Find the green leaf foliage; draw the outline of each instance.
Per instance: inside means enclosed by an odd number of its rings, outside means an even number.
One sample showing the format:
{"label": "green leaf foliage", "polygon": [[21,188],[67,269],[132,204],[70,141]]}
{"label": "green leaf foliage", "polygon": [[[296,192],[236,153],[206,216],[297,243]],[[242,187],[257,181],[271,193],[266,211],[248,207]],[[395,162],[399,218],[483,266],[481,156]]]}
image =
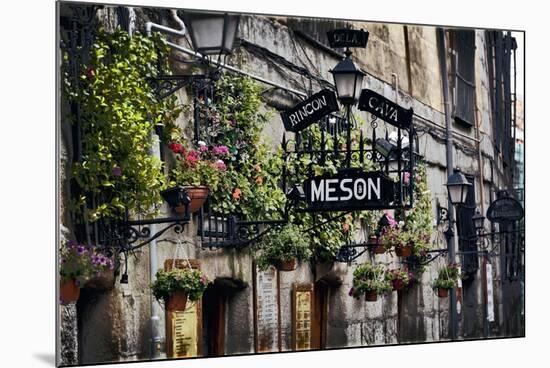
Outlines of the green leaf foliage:
{"label": "green leaf foliage", "polygon": [[82,160],[73,164],[72,173],[82,192],[76,207],[87,203],[91,210],[87,213],[89,220],[94,221],[106,216],[116,218],[122,216],[126,206],[131,212],[147,214],[161,199],[159,194],[165,180],[161,161],[151,155],[153,130],[156,125],[172,121],[180,112],[173,97],[158,102],[146,78],[155,77],[158,52],[162,55],[169,52],[161,36],[146,37],[137,33],[131,37],[125,31],[117,30],[112,35],[100,30],[91,50],[88,64],[79,65],[80,80],[77,85],[71,84],[67,73],[65,80],[65,91],[69,102],[79,104],[81,113]]}

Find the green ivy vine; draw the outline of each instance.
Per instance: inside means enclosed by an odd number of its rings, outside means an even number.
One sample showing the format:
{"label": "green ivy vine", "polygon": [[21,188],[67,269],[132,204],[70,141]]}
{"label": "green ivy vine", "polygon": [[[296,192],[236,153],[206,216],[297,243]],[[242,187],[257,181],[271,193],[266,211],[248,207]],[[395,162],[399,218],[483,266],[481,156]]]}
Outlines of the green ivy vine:
{"label": "green ivy vine", "polygon": [[[91,49],[88,64],[79,66],[80,83],[72,84],[68,70],[68,55],[64,55],[64,91],[69,102],[79,104],[81,111],[82,159],[72,165],[72,174],[80,188],[80,195],[73,204],[75,209],[87,216],[91,222],[104,217],[121,218],[126,207],[131,213],[148,214],[161,200],[159,192],[165,184],[162,162],[150,154],[152,143],[152,134],[156,125],[173,121],[180,112],[175,97],[158,102],[146,78],[156,76],[156,65],[158,58],[169,51],[163,38],[157,34],[152,37],[136,34],[131,37],[120,29],[110,34],[101,29]],[[86,205],[90,208],[89,213],[82,210]]]}

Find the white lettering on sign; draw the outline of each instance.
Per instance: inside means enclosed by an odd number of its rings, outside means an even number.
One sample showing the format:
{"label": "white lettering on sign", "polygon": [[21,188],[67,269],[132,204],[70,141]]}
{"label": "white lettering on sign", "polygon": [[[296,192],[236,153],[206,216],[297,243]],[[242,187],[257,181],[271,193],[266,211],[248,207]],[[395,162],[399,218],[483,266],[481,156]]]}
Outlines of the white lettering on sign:
{"label": "white lettering on sign", "polygon": [[305,105],[300,109],[289,116],[289,118],[293,125],[295,125],[299,123],[303,120],[308,116],[321,109],[325,106],[327,106],[326,96],[323,96],[313,100]]}
{"label": "white lettering on sign", "polygon": [[[359,178],[353,179],[349,178],[341,179],[322,179],[317,182],[315,180],[311,181],[311,185],[310,198],[311,202],[347,201],[352,199],[360,201],[365,199],[370,200],[381,200],[381,181],[379,177],[377,178]],[[336,193],[338,188],[344,194],[339,197]]]}
{"label": "white lettering on sign", "polygon": [[342,43],[350,43],[350,42],[354,44],[358,43],[357,37],[357,33],[336,33],[335,32],[334,37],[335,42]]}
{"label": "white lettering on sign", "polygon": [[368,106],[372,109],[376,111],[383,116],[397,123],[398,121],[397,111],[395,108],[384,102],[380,102],[375,96],[369,98],[368,102]]}

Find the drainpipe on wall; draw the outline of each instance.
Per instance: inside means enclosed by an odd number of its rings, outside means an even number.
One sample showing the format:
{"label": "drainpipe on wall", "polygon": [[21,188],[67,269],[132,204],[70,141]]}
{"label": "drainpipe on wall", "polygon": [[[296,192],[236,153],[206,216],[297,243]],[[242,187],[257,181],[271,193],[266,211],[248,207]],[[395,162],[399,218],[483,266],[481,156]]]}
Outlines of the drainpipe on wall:
{"label": "drainpipe on wall", "polygon": [[[150,298],[151,318],[150,316],[151,328],[151,344],[150,355],[151,359],[155,359],[160,358],[162,348],[163,338],[160,333],[160,307],[151,292]],[[152,240],[149,244],[150,278],[152,284],[156,278],[156,272],[158,268],[157,243],[156,240]],[[151,138],[152,144],[150,152],[151,156],[160,159],[160,140],[158,135],[152,133]],[[156,234],[156,224],[151,224],[150,229],[152,234]]]}
{"label": "drainpipe on wall", "polygon": [[[440,66],[440,70],[442,81],[444,104],[444,111],[446,126],[446,154],[447,176],[452,175],[454,166],[453,161],[453,143],[452,124],[448,81],[447,58],[446,52],[447,50],[445,32],[443,28],[437,28],[437,37]],[[455,261],[455,237],[454,220],[455,216],[454,209],[449,197],[447,204],[449,225],[452,231],[452,235],[447,239],[448,259],[451,263]],[[451,340],[457,339],[457,308],[456,289],[452,288],[450,294],[450,307],[449,330],[449,336]]]}

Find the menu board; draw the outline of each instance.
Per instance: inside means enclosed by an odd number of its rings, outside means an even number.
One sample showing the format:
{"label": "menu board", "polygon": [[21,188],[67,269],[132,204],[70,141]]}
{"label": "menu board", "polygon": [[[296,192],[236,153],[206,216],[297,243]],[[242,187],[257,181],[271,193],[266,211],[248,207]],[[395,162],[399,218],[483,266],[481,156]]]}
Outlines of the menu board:
{"label": "menu board", "polygon": [[[185,311],[166,311],[166,322],[165,326],[166,332],[166,352],[168,358],[176,358],[195,357],[200,356],[200,340],[202,324],[201,309],[201,300],[195,301],[188,300]],[[165,270],[169,270],[173,267],[181,268],[190,266],[194,269],[200,269],[200,262],[196,260],[186,260],[179,259],[175,260],[171,259],[167,259],[164,264]]]}
{"label": "menu board", "polygon": [[306,285],[295,285],[293,295],[293,346],[294,350],[307,350],[311,349],[312,332],[311,334],[312,317],[313,289],[311,284]]}
{"label": "menu board", "polygon": [[275,267],[271,267],[265,271],[256,270],[255,285],[255,305],[256,353],[267,352],[280,351],[280,330],[279,307],[278,278],[278,274]]}
{"label": "menu board", "polygon": [[185,311],[180,311],[168,312],[171,316],[171,339],[172,341],[171,358],[194,357],[198,356],[198,314],[197,312],[198,304],[193,302],[194,305],[187,307]]}

